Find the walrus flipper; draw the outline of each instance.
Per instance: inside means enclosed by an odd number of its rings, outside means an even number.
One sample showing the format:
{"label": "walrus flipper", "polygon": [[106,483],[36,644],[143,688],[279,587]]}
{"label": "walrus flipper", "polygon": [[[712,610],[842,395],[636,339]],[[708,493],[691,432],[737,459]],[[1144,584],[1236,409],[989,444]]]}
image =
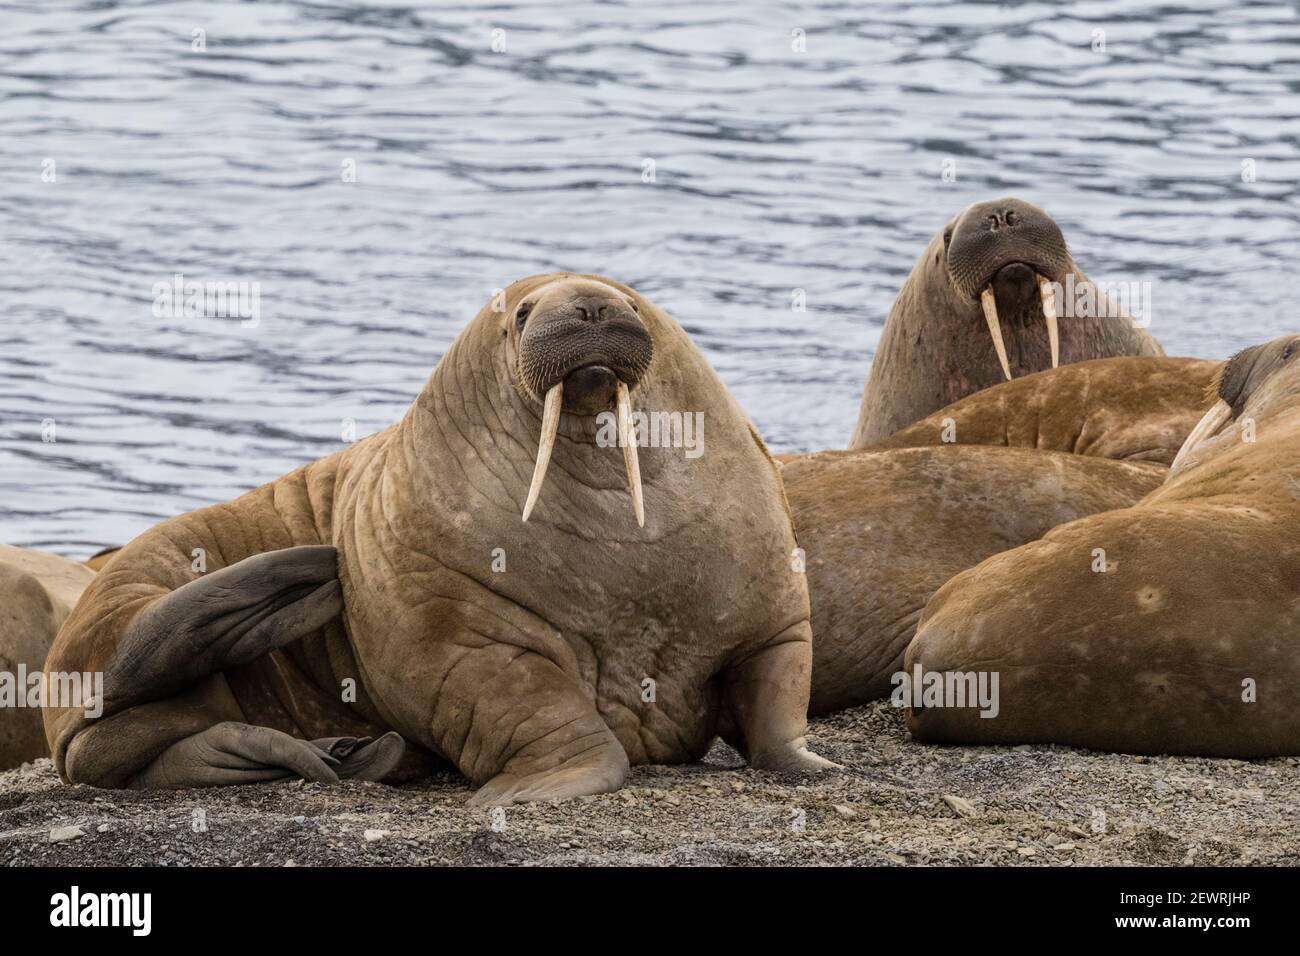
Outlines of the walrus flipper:
{"label": "walrus flipper", "polygon": [[105,673],[105,714],[141,703],[164,698],[214,673],[239,667],[317,630],[342,611],[343,603],[337,573],[337,555],[333,546],[298,546],[258,554],[185,584],[151,604],[129,624]]}
{"label": "walrus flipper", "polygon": [[338,761],[335,771],[340,779],[356,779],[376,782],[382,779],[396,767],[406,752],[405,742],[399,734],[389,731],[376,740],[372,738],[339,737],[319,739],[312,741],[313,746],[327,753]]}
{"label": "walrus flipper", "polygon": [[337,783],[339,761],[311,743],[270,728],[235,722],[222,722],[173,744],[129,782],[132,789],[168,789],[249,784],[296,777],[319,783]]}
{"label": "walrus flipper", "polygon": [[192,580],[157,598],[128,622],[103,670],[103,699],[97,716],[89,716],[93,709],[68,708],[53,723],[51,750],[60,774],[70,781],[110,787],[193,786],[256,782],[290,776],[337,782],[335,768],[356,767],[351,776],[372,773],[368,765],[387,766],[394,744],[378,740],[373,754],[331,755],[332,739],[323,748],[272,729],[243,724],[240,708],[221,675],[319,630],[344,609],[333,546],[301,546],[260,553]]}
{"label": "walrus flipper", "polygon": [[130,781],[133,789],[170,789],[251,784],[295,777],[318,783],[336,783],[341,779],[380,780],[396,766],[406,749],[401,736],[391,731],[379,738],[337,737],[306,741],[272,729],[227,720],[173,744]]}
{"label": "walrus flipper", "polygon": [[805,773],[842,768],[836,764],[808,750],[804,735],[807,727],[807,705],[812,668],[812,635],[809,621],[804,620],[790,627],[722,674],[722,685],[729,712],[721,729],[723,738],[742,753],[749,765],[755,769]]}

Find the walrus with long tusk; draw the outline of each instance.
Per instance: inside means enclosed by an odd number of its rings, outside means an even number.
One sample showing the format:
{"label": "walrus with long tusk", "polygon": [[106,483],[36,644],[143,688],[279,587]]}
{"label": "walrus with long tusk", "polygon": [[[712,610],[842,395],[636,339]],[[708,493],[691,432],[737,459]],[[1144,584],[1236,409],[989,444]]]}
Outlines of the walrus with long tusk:
{"label": "walrus with long tusk", "polygon": [[[287,777],[384,779],[402,771],[402,751],[446,757],[476,784],[479,804],[563,798],[618,789],[632,764],[681,762],[701,758],[717,734],[735,745],[753,767],[816,771],[833,765],[807,750],[804,739],[811,656],[807,582],[791,565],[796,543],[776,468],[749,422],[677,322],[628,287],[600,277],[556,274],[517,281],[479,313],[450,347],[404,418],[387,429],[234,500],[168,520],[126,545],[84,594],[50,654],[48,668],[104,671],[103,717],[93,721],[74,709],[46,709],[46,730],[62,778],[104,787],[182,787],[245,783]],[[708,422],[708,450],[694,459],[673,448],[603,441],[608,413],[626,439],[637,414],[660,411],[703,412]]]}
{"label": "walrus with long tusk", "polygon": [[[1064,364],[1114,356],[1163,356],[1158,342],[1096,288],[1071,257],[1059,227],[1043,210],[1019,199],[1004,198],[971,204],[932,239],[898,294],[879,340],[849,448],[863,448],[970,394],[1004,381]],[[1057,301],[1056,288],[1069,287],[1075,295],[1069,302]]]}
{"label": "walrus with long tusk", "polygon": [[32,698],[33,680],[40,677],[51,643],[84,589],[94,577],[94,572],[81,563],[36,550],[0,545],[0,771],[48,754],[42,726],[40,700]]}
{"label": "walrus with long tusk", "polygon": [[965,446],[815,453],[785,462],[782,473],[809,579],[814,640],[814,662],[809,713],[815,715],[888,696],[926,602],[949,578],[994,554],[1037,539],[1056,526],[1094,513],[1131,506],[1160,484],[1168,470],[1157,464],[1115,461],[1060,452],[1015,448]]}
{"label": "walrus with long tusk", "polygon": [[1093,516],[1055,529],[1041,540],[995,556],[948,582],[927,604],[905,666],[943,675],[995,670],[1001,687],[998,717],[984,720],[969,707],[925,706],[913,710],[908,726],[917,739],[939,742],[1012,744],[1050,742],[1132,753],[1251,757],[1300,754],[1300,517],[1300,334],[1245,349],[1224,364],[1212,394],[1214,404],[1188,439],[1165,483],[1132,507]]}
{"label": "walrus with long tusk", "polygon": [[1109,358],[1071,364],[1002,383],[967,396],[870,446],[871,450],[942,445],[992,445],[1062,451],[1085,455],[1170,465],[1203,413],[1205,393],[1221,367],[1219,361],[1146,356]]}

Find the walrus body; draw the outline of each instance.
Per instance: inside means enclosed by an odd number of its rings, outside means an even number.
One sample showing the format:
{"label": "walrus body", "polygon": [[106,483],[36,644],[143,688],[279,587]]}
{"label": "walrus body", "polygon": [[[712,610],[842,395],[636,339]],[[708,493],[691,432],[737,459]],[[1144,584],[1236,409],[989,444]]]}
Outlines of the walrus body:
{"label": "walrus body", "polygon": [[951,579],[928,603],[905,665],[943,674],[997,671],[1001,701],[996,719],[981,719],[971,708],[926,706],[913,710],[908,724],[914,736],[925,741],[1008,744],[1054,742],[1130,753],[1250,757],[1300,753],[1300,653],[1300,533],[1300,335],[1244,350],[1226,364],[1217,385],[1219,400],[1194,431],[1165,483],[1133,507],[1101,514],[1056,529],[1037,542],[1000,554]]}
{"label": "walrus body", "polygon": [[849,448],[867,447],[956,400],[1004,381],[1063,364],[1124,355],[1158,356],[1165,354],[1156,340],[1100,292],[1072,259],[1059,228],[1043,210],[1014,198],[975,203],[952,220],[928,245],[897,296],[879,341],[862,398],[859,417]]}
{"label": "walrus body", "polygon": [[814,658],[810,714],[819,714],[887,696],[926,602],[950,577],[997,553],[1036,539],[1058,525],[1098,512],[1130,506],[1161,483],[1167,470],[1154,464],[1118,462],[1063,453],[992,447],[945,447],[813,454],[786,463],[781,470],[800,543],[805,552],[812,611]]}
{"label": "walrus body", "polygon": [[103,549],[81,563],[87,567],[95,571],[100,571],[112,560],[122,548],[116,546]]}
{"label": "walrus body", "polygon": [[1222,363],[1206,360],[1158,357],[1121,357],[1076,363],[995,385],[960,400],[870,446],[873,450],[942,445],[997,445],[1069,452],[1076,454],[1170,465],[1204,410],[1205,396]]}
{"label": "walrus body", "polygon": [[[748,421],[677,323],[630,289],[597,277],[558,275],[520,280],[482,311],[454,343],[405,417],[388,429],[231,502],[171,519],[129,543],[89,588],[50,653],[50,668],[105,669],[105,716],[92,722],[73,710],[46,710],[46,727],[58,771],[68,780],[115,787],[211,785],[295,776],[327,781],[352,774],[377,779],[401,770],[393,730],[420,752],[444,756],[481,787],[477,802],[554,799],[618,788],[630,763],[691,761],[720,733],[758,767],[815,770],[832,765],[806,750],[803,740],[811,656],[806,583],[790,565],[796,544],[775,467]],[[703,412],[708,423],[708,452],[692,460],[672,448],[601,447],[599,411],[617,402],[622,416],[631,391],[641,409]]]}
{"label": "walrus body", "polygon": [[0,697],[13,693],[13,700],[4,699],[0,708],[0,771],[48,754],[39,706],[27,707],[30,684],[19,676],[35,677],[41,673],[49,650],[61,625],[94,575],[93,571],[80,564],[54,555],[0,544],[0,679],[9,685]]}

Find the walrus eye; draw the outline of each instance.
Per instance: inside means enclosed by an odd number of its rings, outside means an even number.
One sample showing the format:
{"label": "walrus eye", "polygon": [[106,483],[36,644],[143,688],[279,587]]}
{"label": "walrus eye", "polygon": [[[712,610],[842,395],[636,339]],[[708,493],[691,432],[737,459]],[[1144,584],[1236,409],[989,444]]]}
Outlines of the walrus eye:
{"label": "walrus eye", "polygon": [[943,239],[945,251],[949,248],[953,233],[952,227],[950,226],[944,230]]}
{"label": "walrus eye", "polygon": [[1297,347],[1297,343],[1293,341],[1286,345],[1282,354],[1282,361],[1285,362],[1289,360],[1295,352]]}
{"label": "walrus eye", "polygon": [[518,329],[522,330],[525,324],[531,309],[531,304],[527,303],[523,303],[518,308],[516,314],[516,324]]}

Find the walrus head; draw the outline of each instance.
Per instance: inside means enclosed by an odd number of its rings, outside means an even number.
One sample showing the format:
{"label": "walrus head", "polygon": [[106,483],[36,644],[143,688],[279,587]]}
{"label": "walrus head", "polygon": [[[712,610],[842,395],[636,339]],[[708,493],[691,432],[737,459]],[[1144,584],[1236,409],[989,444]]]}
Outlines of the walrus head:
{"label": "walrus head", "polygon": [[945,228],[943,237],[948,279],[959,298],[971,304],[979,302],[1005,377],[1012,378],[1000,320],[1008,320],[1014,328],[1026,327],[1040,313],[1046,321],[1053,369],[1060,363],[1059,329],[1052,285],[1074,269],[1061,229],[1042,209],[1013,197],[975,203],[963,211]]}
{"label": "walrus head", "polygon": [[1187,464],[1194,449],[1218,435],[1228,423],[1241,417],[1247,406],[1257,395],[1264,384],[1273,380],[1276,374],[1291,363],[1300,350],[1300,335],[1288,335],[1239,351],[1224,363],[1210,387],[1213,404],[1188,435],[1173,462],[1170,472],[1171,478]]}
{"label": "walrus head", "polygon": [[517,387],[527,400],[543,404],[542,425],[534,473],[522,514],[527,521],[541,491],[554,446],[562,412],[579,416],[594,416],[604,411],[615,410],[637,525],[644,526],[644,503],[636,441],[631,437],[631,393],[650,368],[653,357],[653,341],[634,297],[604,282],[582,276],[561,276],[527,292],[513,307],[507,332],[507,346],[514,356],[512,373]]}

